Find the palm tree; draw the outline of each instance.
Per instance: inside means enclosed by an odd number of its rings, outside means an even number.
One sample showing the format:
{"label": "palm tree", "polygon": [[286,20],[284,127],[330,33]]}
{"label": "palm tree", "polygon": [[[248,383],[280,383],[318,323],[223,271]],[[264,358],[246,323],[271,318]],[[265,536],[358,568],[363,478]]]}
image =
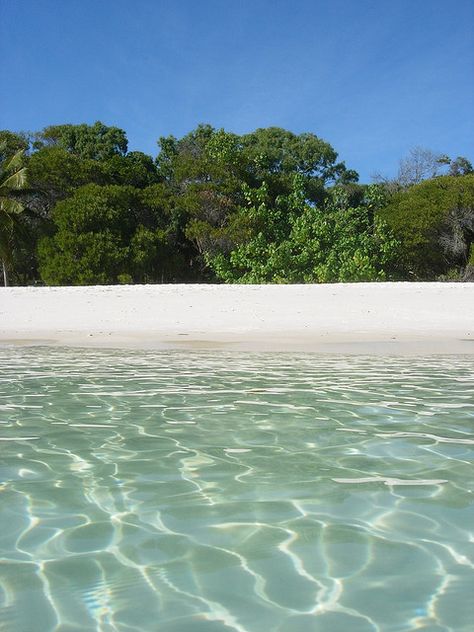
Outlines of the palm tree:
{"label": "palm tree", "polygon": [[4,160],[0,165],[0,259],[2,263],[4,286],[8,286],[8,267],[12,260],[14,237],[21,227],[20,220],[20,215],[24,211],[25,207],[18,195],[19,192],[25,189],[26,181],[26,168],[23,163],[24,150],[20,150],[10,157]]}

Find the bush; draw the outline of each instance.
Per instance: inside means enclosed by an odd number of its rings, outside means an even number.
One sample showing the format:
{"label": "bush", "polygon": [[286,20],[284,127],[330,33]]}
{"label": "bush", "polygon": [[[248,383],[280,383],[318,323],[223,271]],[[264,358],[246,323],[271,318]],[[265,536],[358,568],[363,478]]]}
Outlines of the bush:
{"label": "bush", "polygon": [[441,243],[455,230],[453,222],[450,222],[450,215],[457,209],[474,208],[474,174],[463,176],[444,176],[425,181],[395,195],[386,207],[377,213],[389,226],[401,243],[401,255],[397,270],[402,276],[425,280],[436,279],[439,275],[446,274],[453,265],[464,265],[465,263],[449,254]]}
{"label": "bush", "polygon": [[[43,238],[39,244],[40,273],[43,280],[49,285],[62,285],[109,284],[144,280],[144,261],[151,270],[160,254],[160,247],[166,247],[166,234],[153,227],[153,220],[143,207],[139,191],[132,187],[87,185],[78,189],[71,197],[58,203],[53,210],[53,218],[57,231],[53,236]],[[144,228],[143,221],[152,225],[148,228]]]}

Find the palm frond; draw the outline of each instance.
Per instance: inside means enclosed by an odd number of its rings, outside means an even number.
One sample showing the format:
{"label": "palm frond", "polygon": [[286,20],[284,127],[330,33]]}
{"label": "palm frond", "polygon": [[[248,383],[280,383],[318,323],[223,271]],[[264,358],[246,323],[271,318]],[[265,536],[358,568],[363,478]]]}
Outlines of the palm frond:
{"label": "palm frond", "polygon": [[20,170],[23,166],[24,150],[19,150],[12,156],[5,161],[2,166],[2,170],[7,173]]}
{"label": "palm frond", "polygon": [[19,198],[18,194],[26,188],[27,170],[23,162],[24,150],[20,150],[14,154],[11,158],[2,161],[0,165],[0,258],[3,264],[4,278],[5,285],[7,285],[7,268],[12,260],[16,242],[24,233],[26,228],[22,219],[21,213],[24,211],[25,205]]}
{"label": "palm frond", "polygon": [[17,191],[23,189],[26,183],[27,174],[26,167],[22,167],[12,173],[11,170],[7,170],[7,175],[5,179],[0,182],[0,191],[4,191],[6,190],[13,191]]}
{"label": "palm frond", "polygon": [[25,208],[22,202],[16,199],[11,197],[1,196],[0,199],[0,212],[10,215],[17,215],[21,213]]}

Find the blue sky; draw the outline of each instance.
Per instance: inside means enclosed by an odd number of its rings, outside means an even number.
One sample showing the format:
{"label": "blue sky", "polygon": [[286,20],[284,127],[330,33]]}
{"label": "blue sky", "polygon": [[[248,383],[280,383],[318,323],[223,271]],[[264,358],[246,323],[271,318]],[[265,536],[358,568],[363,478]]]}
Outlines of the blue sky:
{"label": "blue sky", "polygon": [[0,129],[37,130],[51,124],[101,121],[127,130],[130,148],[157,155],[156,138],[170,134],[181,136],[203,121],[241,134],[265,126],[280,126],[296,132],[310,131],[330,142],[349,167],[358,170],[364,182],[376,171],[393,176],[399,161],[413,146],[421,146],[453,156],[464,155],[474,162],[474,0],[215,0],[3,0],[0,18],[0,33],[3,85],[0,113]]}

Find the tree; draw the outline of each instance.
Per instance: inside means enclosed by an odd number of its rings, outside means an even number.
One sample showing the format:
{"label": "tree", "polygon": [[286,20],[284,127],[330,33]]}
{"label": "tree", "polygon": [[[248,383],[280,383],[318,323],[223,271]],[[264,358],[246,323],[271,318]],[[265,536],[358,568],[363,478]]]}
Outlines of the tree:
{"label": "tree", "polygon": [[408,157],[404,158],[400,160],[398,174],[396,180],[403,187],[408,187],[419,183],[424,180],[433,178],[441,174],[443,168],[450,163],[450,159],[445,155],[433,152],[432,150],[420,147],[416,147],[410,150]]}
{"label": "tree", "polygon": [[12,260],[15,235],[21,228],[20,214],[24,211],[25,207],[21,199],[18,194],[25,188],[26,182],[26,168],[23,163],[24,151],[25,150],[21,149],[12,156],[4,159],[0,165],[0,257],[2,264],[4,286],[8,286],[8,268]]}
{"label": "tree", "polygon": [[113,184],[140,188],[144,188],[158,181],[157,170],[152,158],[140,152],[131,152],[125,155],[116,154],[108,158],[99,160],[81,157],[57,145],[42,147],[30,156],[28,165],[29,179],[31,186],[35,193],[34,197],[30,202],[31,206],[43,217],[48,217],[51,209],[56,202],[69,196],[79,187],[92,183],[103,185]]}
{"label": "tree", "polygon": [[302,176],[296,176],[293,191],[289,196],[279,196],[276,206],[269,208],[266,187],[247,191],[247,205],[240,209],[239,218],[234,224],[234,230],[240,230],[240,240],[236,237],[237,245],[229,254],[220,253],[208,256],[209,263],[219,278],[227,282],[250,283],[302,283],[374,280],[388,279],[386,272],[397,255],[398,244],[382,220],[374,219],[374,195],[370,190],[364,205],[354,208],[347,205],[347,192],[342,188],[333,190],[330,198],[323,207],[306,204]]}
{"label": "tree", "polygon": [[202,279],[197,268],[193,266],[194,251],[185,236],[185,224],[180,210],[176,205],[176,198],[170,188],[166,183],[161,182],[147,187],[140,192],[140,198],[148,217],[146,225],[154,228],[161,237],[158,256],[154,257],[145,267],[143,254],[141,259],[144,271],[143,279],[155,282],[195,282]]}
{"label": "tree", "polygon": [[6,130],[0,130],[0,163],[3,163],[6,159],[10,158],[19,151],[27,152],[30,145],[30,140],[27,134],[23,133],[17,133]]}
{"label": "tree", "polygon": [[449,263],[458,267],[461,271],[461,277],[467,278],[471,276],[472,272],[471,268],[474,263],[474,203],[470,206],[455,206],[449,211],[441,228],[439,236],[439,242]]}
{"label": "tree", "polygon": [[471,163],[466,157],[459,156],[455,159],[450,161],[449,166],[449,170],[448,175],[455,176],[459,176],[466,175],[474,173],[474,169]]}
{"label": "tree", "polygon": [[321,201],[321,190],[328,184],[354,182],[358,181],[358,174],[352,170],[348,170],[343,162],[337,162],[338,155],[331,145],[310,132],[298,135],[278,127],[270,127],[259,129],[242,137],[243,152],[245,157],[246,169],[250,178],[249,184],[260,186],[264,180],[271,190],[273,182],[276,186],[275,195],[286,192],[288,183],[291,187],[293,175],[298,174],[302,177],[301,181],[304,187],[306,198],[313,202]]}
{"label": "tree", "polygon": [[452,265],[461,265],[452,248],[446,247],[448,235],[453,240],[457,221],[450,219],[451,213],[458,213],[457,209],[471,209],[474,205],[474,174],[462,176],[440,176],[420,183],[393,196],[385,208],[380,209],[379,215],[390,227],[401,243],[401,250],[398,271],[405,278],[413,278],[423,280],[430,280],[447,273]]}
{"label": "tree", "polygon": [[42,238],[39,244],[40,272],[43,280],[50,285],[72,284],[76,285],[143,282],[167,281],[173,254],[171,250],[172,242],[166,226],[166,219],[158,217],[155,191],[155,208],[145,200],[141,191],[132,187],[111,185],[101,187],[95,184],[89,184],[78,189],[68,198],[57,203],[53,210],[52,216],[56,229],[54,235]]}
{"label": "tree", "polygon": [[141,189],[156,183],[159,181],[156,165],[151,157],[141,152],[136,151],[121,155],[118,154],[106,159],[100,160],[95,166],[94,181],[100,184],[113,184],[134,186]]}
{"label": "tree", "polygon": [[460,156],[453,160],[449,156],[432,151],[432,150],[420,147],[416,147],[411,149],[408,156],[400,160],[397,176],[393,179],[387,178],[378,173],[373,175],[374,181],[385,186],[389,192],[394,193],[420,183],[425,180],[432,179],[444,175],[458,176],[470,174],[474,172],[474,168],[467,158]]}
{"label": "tree", "polygon": [[72,194],[74,190],[91,182],[101,183],[100,167],[98,162],[90,159],[84,159],[71,153],[62,147],[53,145],[43,147],[30,156],[28,165],[29,179],[30,184],[35,193],[32,204],[43,217],[48,217],[51,209],[57,201],[61,200]]}
{"label": "tree", "polygon": [[171,137],[159,139],[160,151],[157,161],[160,176],[169,184],[175,194],[177,207],[182,213],[186,226],[185,235],[194,245],[199,259],[208,263],[212,254],[220,252],[227,254],[233,247],[243,224],[240,209],[246,206],[249,195],[264,188],[268,212],[284,215],[285,211],[279,207],[281,199],[293,193],[294,179],[298,175],[306,199],[313,203],[322,201],[327,194],[325,187],[336,182],[350,182],[357,179],[357,173],[346,169],[345,164],[337,162],[337,154],[331,146],[312,134],[297,135],[279,128],[260,129],[250,134],[240,136],[205,125],[201,125],[181,139]]}
{"label": "tree", "polygon": [[161,138],[159,142],[160,152],[157,159],[158,173],[170,189],[175,199],[175,218],[179,218],[182,233],[187,243],[183,245],[188,252],[194,251],[189,260],[194,269],[198,267],[205,276],[204,253],[214,246],[218,248],[220,243],[217,234],[225,230],[230,218],[242,200],[242,185],[244,181],[240,139],[237,135],[215,129],[209,125],[201,125],[178,141],[175,137]]}
{"label": "tree", "polygon": [[117,283],[120,274],[128,273],[129,254],[129,243],[134,231],[134,223],[131,208],[136,204],[135,193],[132,189],[117,187],[101,187],[91,184],[77,189],[71,197],[57,203],[53,210],[52,217],[56,227],[56,233],[51,237],[44,237],[39,244],[40,273],[45,283],[53,285],[71,284],[75,285]]}
{"label": "tree", "polygon": [[59,147],[78,157],[93,160],[105,160],[117,155],[126,155],[128,144],[126,133],[119,128],[107,126],[98,120],[94,125],[81,124],[77,125],[67,124],[46,127],[43,131],[37,134],[33,145],[35,149],[52,146]]}

